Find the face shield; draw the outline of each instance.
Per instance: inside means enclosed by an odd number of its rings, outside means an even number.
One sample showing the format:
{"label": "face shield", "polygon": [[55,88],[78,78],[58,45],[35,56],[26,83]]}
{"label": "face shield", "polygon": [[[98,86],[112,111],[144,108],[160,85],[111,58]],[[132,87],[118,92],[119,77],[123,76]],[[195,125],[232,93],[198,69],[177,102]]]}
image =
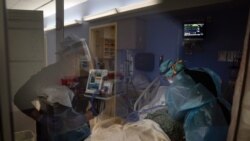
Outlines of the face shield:
{"label": "face shield", "polygon": [[184,69],[184,65],[182,61],[181,60],[174,62],[171,60],[167,60],[163,62],[160,67],[160,73],[165,77],[167,81],[171,84],[175,81],[174,80],[175,75]]}
{"label": "face shield", "polygon": [[70,67],[68,68],[74,69],[78,71],[82,69],[88,72],[89,69],[93,68],[92,58],[87,44],[85,40],[86,39],[80,39],[76,37],[70,36],[68,38],[67,36],[61,44],[61,47],[57,53],[59,60],[59,62],[67,62],[67,64],[65,63],[66,66],[64,67]]}
{"label": "face shield", "polygon": [[167,78],[168,81],[171,85],[173,83],[173,79],[171,78]]}

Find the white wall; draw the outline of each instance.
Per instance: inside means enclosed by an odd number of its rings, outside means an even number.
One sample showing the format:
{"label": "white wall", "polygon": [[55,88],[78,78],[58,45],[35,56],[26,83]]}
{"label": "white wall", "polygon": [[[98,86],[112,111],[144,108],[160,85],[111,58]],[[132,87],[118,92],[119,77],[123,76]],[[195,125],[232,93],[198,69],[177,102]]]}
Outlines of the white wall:
{"label": "white wall", "polygon": [[[146,0],[88,0],[88,1],[70,8],[64,11],[64,21],[72,20],[76,19],[80,19],[85,16],[87,15],[94,14],[105,11],[115,8],[127,5],[134,3],[145,1]],[[55,24],[55,15],[51,15],[53,16],[46,17],[44,20],[44,27]]]}

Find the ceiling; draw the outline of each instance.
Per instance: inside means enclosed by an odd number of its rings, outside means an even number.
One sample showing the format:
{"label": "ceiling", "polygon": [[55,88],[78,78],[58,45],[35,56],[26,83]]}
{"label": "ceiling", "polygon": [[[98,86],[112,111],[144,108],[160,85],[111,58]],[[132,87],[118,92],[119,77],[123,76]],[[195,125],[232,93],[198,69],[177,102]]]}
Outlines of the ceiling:
{"label": "ceiling", "polygon": [[[7,6],[8,9],[12,9],[29,10],[40,10],[44,11],[44,17],[51,16],[49,15],[55,14],[55,0],[6,0]],[[67,9],[74,6],[87,1],[88,0],[64,0],[64,9]]]}

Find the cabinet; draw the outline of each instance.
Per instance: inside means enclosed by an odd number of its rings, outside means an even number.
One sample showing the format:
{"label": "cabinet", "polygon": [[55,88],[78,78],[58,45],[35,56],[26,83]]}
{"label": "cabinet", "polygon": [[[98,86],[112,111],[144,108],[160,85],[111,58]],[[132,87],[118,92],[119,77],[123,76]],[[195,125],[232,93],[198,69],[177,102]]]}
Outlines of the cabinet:
{"label": "cabinet", "polygon": [[118,34],[118,43],[117,48],[120,49],[136,49],[145,47],[145,37],[146,32],[145,21],[141,19],[133,18],[129,19],[127,19],[118,21],[117,30]]}
{"label": "cabinet", "polygon": [[115,66],[116,48],[116,24],[114,23],[115,24],[110,24],[93,27],[90,28],[90,48],[93,55],[98,66],[98,68],[110,70],[108,71],[113,71],[115,70]]}
{"label": "cabinet", "polygon": [[104,38],[104,47],[103,54],[103,58],[107,59],[112,58],[114,58],[115,52],[115,40],[113,39]]}
{"label": "cabinet", "polygon": [[[90,32],[89,30],[90,35],[89,46],[90,44],[90,49],[92,56],[95,60],[95,68],[104,69],[108,70],[110,72],[115,72],[112,74],[115,74],[116,54],[116,48],[117,40],[116,33],[117,28],[116,27],[117,23],[110,23],[112,24],[107,24],[98,26],[94,26],[90,27]],[[98,118],[102,120],[110,117],[114,117],[115,115],[115,103],[116,101],[115,96],[110,99],[105,101],[105,109],[102,114]],[[115,88],[116,84],[114,84],[114,92],[112,93],[116,94],[116,90]],[[94,123],[91,124],[95,124],[95,121]]]}

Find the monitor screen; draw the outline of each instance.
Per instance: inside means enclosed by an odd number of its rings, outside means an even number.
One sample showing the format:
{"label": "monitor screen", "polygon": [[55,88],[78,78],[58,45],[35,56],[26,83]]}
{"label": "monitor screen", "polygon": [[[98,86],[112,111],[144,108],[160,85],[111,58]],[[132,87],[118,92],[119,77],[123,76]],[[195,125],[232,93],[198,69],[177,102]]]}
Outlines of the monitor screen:
{"label": "monitor screen", "polygon": [[184,38],[203,38],[205,34],[205,30],[204,28],[205,24],[201,22],[195,22],[191,23],[185,23],[184,26]]}

